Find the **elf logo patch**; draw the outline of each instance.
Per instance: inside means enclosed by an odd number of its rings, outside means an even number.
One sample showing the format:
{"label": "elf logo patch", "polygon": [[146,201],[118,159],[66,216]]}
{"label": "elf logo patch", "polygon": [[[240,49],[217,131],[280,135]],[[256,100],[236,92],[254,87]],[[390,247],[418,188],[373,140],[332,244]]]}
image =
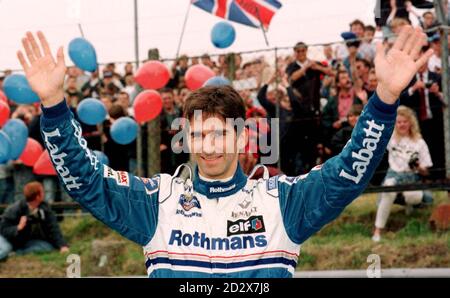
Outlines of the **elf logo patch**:
{"label": "elf logo patch", "polygon": [[244,220],[231,221],[227,221],[227,236],[239,235],[244,234],[248,234],[261,233],[266,231],[263,219],[263,216],[253,216],[249,218]]}

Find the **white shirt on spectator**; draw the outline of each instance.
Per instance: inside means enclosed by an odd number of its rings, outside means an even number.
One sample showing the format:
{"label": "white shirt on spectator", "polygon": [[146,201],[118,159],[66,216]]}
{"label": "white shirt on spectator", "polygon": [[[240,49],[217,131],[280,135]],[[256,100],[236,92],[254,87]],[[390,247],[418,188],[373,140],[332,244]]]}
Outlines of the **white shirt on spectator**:
{"label": "white shirt on spectator", "polygon": [[433,165],[431,157],[429,151],[428,147],[425,141],[421,138],[415,140],[408,137],[403,137],[398,140],[394,137],[392,137],[388,145],[387,149],[389,153],[389,166],[393,171],[398,172],[410,172],[412,171],[409,166],[409,162],[413,154],[418,154],[419,162],[420,167],[425,168],[431,167]]}

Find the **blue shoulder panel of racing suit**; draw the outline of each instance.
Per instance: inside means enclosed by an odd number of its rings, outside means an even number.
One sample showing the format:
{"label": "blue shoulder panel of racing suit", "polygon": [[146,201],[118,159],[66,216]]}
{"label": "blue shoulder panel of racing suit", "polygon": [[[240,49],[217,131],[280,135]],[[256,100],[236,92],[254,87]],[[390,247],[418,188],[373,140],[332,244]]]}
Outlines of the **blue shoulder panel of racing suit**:
{"label": "blue shoulder panel of racing suit", "polygon": [[56,170],[60,181],[71,197],[92,213],[98,219],[118,232],[125,237],[143,246],[150,241],[156,230],[158,214],[158,200],[159,178],[141,179],[125,172],[115,172],[100,163],[93,152],[87,148],[87,143],[82,137],[81,127],[68,108],[65,100],[58,104],[49,108],[42,107],[43,113],[41,120],[41,134]]}
{"label": "blue shoulder panel of racing suit", "polygon": [[304,177],[287,177],[287,179],[279,179],[279,177],[272,177],[267,184],[268,189],[278,186],[280,206],[286,231],[291,240],[295,243],[300,244],[340,214],[344,208],[360,195],[366,187],[383,156],[391,136],[395,123],[398,104],[389,105],[381,101],[376,93],[374,94],[364,109],[352,134],[351,140],[347,144],[341,153],[310,172]]}

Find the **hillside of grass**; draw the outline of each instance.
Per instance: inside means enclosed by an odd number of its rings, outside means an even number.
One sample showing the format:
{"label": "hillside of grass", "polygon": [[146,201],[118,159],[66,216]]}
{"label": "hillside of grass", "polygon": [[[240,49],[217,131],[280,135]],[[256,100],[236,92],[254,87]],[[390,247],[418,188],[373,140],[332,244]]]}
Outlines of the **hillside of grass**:
{"label": "hillside of grass", "polygon": [[[380,243],[372,243],[371,236],[376,209],[376,195],[364,195],[349,206],[339,218],[305,242],[302,247],[297,270],[366,269],[369,265],[366,260],[370,254],[379,254],[382,268],[423,268],[450,267],[450,232],[434,232],[429,229],[428,220],[434,207],[448,201],[447,192],[436,192],[434,206],[415,210],[408,217],[401,206],[394,206],[383,239]],[[81,276],[117,276],[146,275],[144,260],[141,247],[125,239],[90,216],[72,216],[67,218],[60,224],[63,232],[70,245],[71,253],[79,255],[81,260]],[[65,277],[68,264],[66,260],[68,254],[63,255],[56,252],[21,256],[13,256],[0,263],[0,277]]]}

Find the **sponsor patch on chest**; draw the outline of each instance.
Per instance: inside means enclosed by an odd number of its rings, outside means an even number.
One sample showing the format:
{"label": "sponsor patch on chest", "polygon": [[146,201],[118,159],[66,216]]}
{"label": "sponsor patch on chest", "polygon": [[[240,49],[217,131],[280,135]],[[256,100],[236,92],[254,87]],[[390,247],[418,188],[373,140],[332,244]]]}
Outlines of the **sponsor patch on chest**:
{"label": "sponsor patch on chest", "polygon": [[244,234],[248,234],[261,233],[266,231],[265,228],[264,219],[263,221],[263,216],[253,216],[249,218],[241,220],[233,221],[227,221],[227,236],[239,235]]}
{"label": "sponsor patch on chest", "polygon": [[[189,197],[184,194],[181,194],[178,203],[178,207],[176,213],[182,215],[186,217],[202,217],[201,208],[200,202],[195,196]],[[178,208],[181,206],[183,208]]]}

